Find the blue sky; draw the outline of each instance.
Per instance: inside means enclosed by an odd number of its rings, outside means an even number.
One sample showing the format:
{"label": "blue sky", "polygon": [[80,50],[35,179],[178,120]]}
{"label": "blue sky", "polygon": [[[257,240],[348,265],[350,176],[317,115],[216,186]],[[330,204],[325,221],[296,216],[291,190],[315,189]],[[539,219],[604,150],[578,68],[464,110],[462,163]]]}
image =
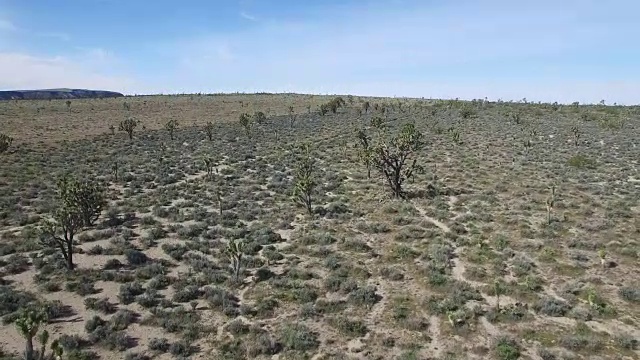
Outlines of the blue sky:
{"label": "blue sky", "polygon": [[165,0],[0,0],[0,89],[71,87],[110,89],[130,94],[143,93],[265,91],[449,98],[477,98],[572,102],[571,101],[640,104],[640,2],[636,0],[555,0],[524,1],[490,0],[344,0],[277,1],[273,0],[185,0],[181,2]]}

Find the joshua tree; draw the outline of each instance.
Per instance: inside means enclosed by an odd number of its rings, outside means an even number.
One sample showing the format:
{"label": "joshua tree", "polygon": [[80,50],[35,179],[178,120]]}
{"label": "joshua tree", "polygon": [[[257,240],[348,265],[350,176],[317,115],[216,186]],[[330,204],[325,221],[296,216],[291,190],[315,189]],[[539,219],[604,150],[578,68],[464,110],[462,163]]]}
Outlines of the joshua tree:
{"label": "joshua tree", "polygon": [[252,137],[251,131],[252,127],[252,120],[250,115],[246,113],[240,114],[239,121],[240,124],[244,129],[248,138],[251,139]]}
{"label": "joshua tree", "polygon": [[525,153],[528,154],[532,146],[532,143],[530,139],[526,139],[524,140],[523,141],[523,145],[525,149]]}
{"label": "joshua tree", "polygon": [[253,117],[255,122],[260,125],[263,124],[266,120],[267,119],[265,114],[263,113],[265,112],[258,111],[254,113]]}
{"label": "joshua tree", "polygon": [[114,176],[114,181],[117,182],[118,180],[118,170],[119,172],[118,162],[116,159],[112,164],[111,171]]}
{"label": "joshua tree", "polygon": [[[46,349],[49,339],[49,334],[47,330],[43,330],[39,335],[38,333],[39,327],[47,322],[47,317],[46,312],[42,309],[26,309],[24,308],[20,310],[19,315],[15,322],[17,328],[21,335],[25,338],[26,342],[25,352],[24,355],[26,360],[43,360],[52,358],[46,356]],[[62,348],[57,340],[52,342],[51,347],[53,358],[57,357],[60,358],[63,352]],[[33,338],[38,334],[38,339],[41,345],[41,349],[38,351],[34,351],[33,342]]]}
{"label": "joshua tree", "polygon": [[214,127],[212,122],[207,122],[207,123],[204,128],[206,134],[209,140],[212,141],[214,133],[213,129]]}
{"label": "joshua tree", "polygon": [[375,149],[376,159],[375,165],[382,173],[386,179],[394,198],[400,198],[405,196],[402,186],[404,182],[413,175],[414,172],[423,170],[421,166],[417,164],[417,159],[411,160],[415,153],[424,147],[423,138],[423,134],[415,129],[414,124],[405,124],[398,135],[392,138],[383,140]]}
{"label": "joshua tree", "polygon": [[216,198],[217,196],[219,215],[221,216],[223,212],[223,203],[222,192],[219,186],[216,191]]}
{"label": "joshua tree", "polygon": [[579,145],[579,140],[582,134],[582,133],[579,127],[577,126],[573,126],[571,130],[573,134],[574,140],[574,145],[577,146]]}
{"label": "joshua tree", "polygon": [[3,134],[0,133],[0,154],[6,152],[9,148],[11,145],[13,141],[13,138],[7,135]]}
{"label": "joshua tree", "polygon": [[368,113],[371,106],[369,102],[367,101],[365,101],[362,106],[362,110],[363,110],[365,114]]}
{"label": "joshua tree", "polygon": [[216,164],[213,158],[211,157],[204,157],[203,160],[203,162],[205,166],[207,174],[208,177],[211,178],[214,169],[216,165]]}
{"label": "joshua tree", "polygon": [[312,156],[309,144],[303,144],[300,148],[301,157],[297,166],[295,176],[295,185],[293,193],[294,198],[301,204],[305,206],[309,214],[313,215],[312,202],[312,197],[316,184],[314,177],[314,168],[315,162]]}
{"label": "joshua tree", "polygon": [[68,100],[65,102],[68,110],[69,112],[71,107],[71,102],[72,101]]}
{"label": "joshua tree", "polygon": [[88,182],[80,183],[72,179],[65,178],[58,182],[58,198],[59,203],[50,220],[44,220],[40,228],[40,242],[45,246],[60,250],[66,262],[68,270],[74,270],[73,256],[74,236],[83,228],[89,225],[96,220],[105,202],[101,187]]}
{"label": "joshua tree", "polygon": [[123,105],[124,110],[129,111],[130,111],[130,104],[126,102],[124,102]]}
{"label": "joshua tree", "polygon": [[103,208],[106,204],[104,192],[104,188],[99,183],[92,181],[79,181],[70,177],[65,177],[58,182],[61,198],[65,201],[71,202],[80,212],[83,218],[84,226],[92,226],[98,218]]}
{"label": "joshua tree", "polygon": [[172,119],[165,124],[165,129],[169,132],[170,138],[172,141],[174,138],[174,133],[178,126],[179,125],[177,120],[173,119]]}
{"label": "joshua tree", "polygon": [[119,127],[119,131],[123,131],[127,132],[128,135],[130,140],[134,139],[133,138],[133,134],[134,130],[138,124],[138,121],[133,118],[128,118],[123,121],[120,122]]}
{"label": "joshua tree", "polygon": [[111,126],[110,124],[109,129],[111,133],[111,135],[115,135],[115,128],[112,124]]}
{"label": "joshua tree", "polygon": [[496,298],[496,311],[500,311],[500,296],[504,294],[505,293],[505,289],[501,281],[499,280],[495,280],[493,286],[494,284],[494,290]]}
{"label": "joshua tree", "polygon": [[355,146],[357,150],[357,154],[358,158],[362,164],[366,166],[367,170],[367,178],[371,178],[371,167],[373,166],[375,159],[375,150],[372,145],[372,141],[371,137],[367,135],[363,129],[357,130],[357,137],[358,141]]}
{"label": "joshua tree", "polygon": [[297,119],[297,115],[295,114],[293,106],[289,106],[288,113],[289,118],[290,122],[290,127],[293,128],[294,124]]}
{"label": "joshua tree", "polygon": [[322,116],[326,115],[329,111],[329,108],[327,104],[321,104],[319,109],[320,111],[321,116]]}
{"label": "joshua tree", "polygon": [[225,250],[225,252],[230,259],[236,281],[239,279],[239,275],[240,271],[242,258],[244,254],[243,252],[244,244],[242,240],[234,239],[230,239]]}
{"label": "joshua tree", "polygon": [[26,309],[22,309],[18,317],[15,322],[17,328],[26,341],[25,353],[24,354],[26,360],[35,360],[34,353],[33,339],[38,332],[41,325],[47,321],[45,312],[41,310]]}
{"label": "joshua tree", "polygon": [[458,145],[462,144],[462,141],[460,137],[460,133],[457,129],[453,128],[451,128],[449,132],[450,132],[451,136],[453,142]]}
{"label": "joshua tree", "polygon": [[605,268],[606,266],[606,250],[604,249],[600,249],[599,248],[598,253],[600,260],[602,268]]}
{"label": "joshua tree", "polygon": [[549,196],[546,200],[547,218],[547,222],[549,226],[551,223],[551,213],[554,206],[555,200],[555,186],[551,186],[551,192]]}

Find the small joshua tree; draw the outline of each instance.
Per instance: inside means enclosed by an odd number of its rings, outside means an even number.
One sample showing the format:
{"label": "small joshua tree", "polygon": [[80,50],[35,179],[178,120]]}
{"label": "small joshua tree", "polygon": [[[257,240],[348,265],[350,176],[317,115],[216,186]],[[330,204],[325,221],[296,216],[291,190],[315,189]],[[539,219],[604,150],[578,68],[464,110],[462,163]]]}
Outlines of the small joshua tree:
{"label": "small joshua tree", "polygon": [[177,120],[173,119],[172,119],[165,124],[165,129],[169,132],[170,138],[172,141],[174,138],[174,133],[178,126],[179,125]]}
{"label": "small joshua tree", "polygon": [[256,123],[260,125],[264,123],[267,119],[265,114],[263,113],[265,112],[258,111],[254,113],[253,118]]}
{"label": "small joshua tree", "polygon": [[375,159],[375,150],[372,144],[372,140],[363,129],[357,130],[357,139],[358,141],[355,146],[357,150],[357,154],[358,158],[362,164],[366,166],[367,170],[367,178],[371,178],[371,169],[374,163]]}
{"label": "small joshua tree", "polygon": [[225,250],[225,252],[229,258],[234,272],[235,280],[239,280],[239,276],[241,267],[241,263],[244,252],[243,253],[244,244],[242,240],[234,239],[230,239]]}
{"label": "small joshua tree", "polygon": [[209,140],[212,141],[213,139],[214,131],[214,127],[212,122],[207,122],[207,123],[204,128],[204,130]]}
{"label": "small joshua tree", "polygon": [[551,192],[549,196],[546,200],[547,218],[547,222],[549,226],[551,223],[551,214],[554,206],[555,200],[555,186],[551,186]]}
{"label": "small joshua tree", "polygon": [[133,133],[135,129],[138,124],[138,121],[133,118],[128,118],[123,121],[120,122],[119,127],[119,131],[123,131],[127,133],[131,141],[133,138]]}
{"label": "small joshua tree", "polygon": [[203,160],[203,162],[205,166],[207,174],[207,177],[211,178],[212,174],[213,176],[213,171],[216,165],[216,164],[213,158],[211,157],[204,157]]}
{"label": "small joshua tree", "polygon": [[362,106],[362,110],[363,110],[365,114],[368,113],[371,106],[371,104],[367,101],[365,101]]}
{"label": "small joshua tree", "polygon": [[[49,339],[49,334],[47,330],[44,330],[38,334],[39,327],[47,322],[47,313],[42,309],[28,309],[24,308],[20,310],[19,315],[15,322],[17,328],[21,335],[25,338],[26,342],[25,351],[24,355],[26,360],[30,360],[61,359],[63,349],[57,340],[53,341],[51,345],[52,355],[54,356],[46,357],[46,349]],[[37,334],[41,347],[39,351],[34,351],[33,343],[33,339]]]}
{"label": "small joshua tree", "polygon": [[290,123],[290,127],[293,128],[294,124],[297,119],[297,115],[295,114],[293,106],[289,106],[288,113]]}
{"label": "small joshua tree", "polygon": [[523,145],[525,149],[525,154],[527,154],[529,153],[532,146],[532,143],[530,139],[527,139],[523,140]]}
{"label": "small joshua tree", "polygon": [[65,102],[68,110],[69,112],[71,107],[71,102],[72,101],[68,100]]}
{"label": "small joshua tree", "polygon": [[35,355],[33,343],[33,339],[38,332],[41,325],[47,321],[46,313],[42,310],[26,309],[21,309],[19,316],[16,320],[15,324],[21,335],[25,338],[26,342],[25,352],[24,355],[26,360],[35,360]]}
{"label": "small joshua tree", "polygon": [[599,248],[598,253],[600,260],[602,268],[605,268],[606,266],[606,250],[604,249],[600,249]]}
{"label": "small joshua tree", "polygon": [[114,176],[114,181],[117,182],[118,180],[118,176],[119,168],[118,161],[116,160],[114,160],[112,164],[111,171]]}
{"label": "small joshua tree", "polygon": [[500,296],[504,294],[505,293],[505,289],[501,281],[499,280],[495,280],[493,286],[494,284],[494,290],[496,298],[496,311],[500,311]]}
{"label": "small joshua tree", "polygon": [[422,167],[417,164],[417,159],[414,158],[415,153],[424,147],[423,134],[415,129],[415,124],[405,124],[397,135],[389,139],[384,140],[375,148],[376,160],[375,165],[380,170],[387,182],[394,198],[400,198],[404,197],[403,185],[406,180],[412,176],[415,172],[422,171]]}
{"label": "small joshua tree", "polygon": [[579,127],[577,126],[573,126],[571,129],[574,139],[574,145],[577,146],[579,145],[579,140],[582,134],[582,133]]}
{"label": "small joshua tree", "polygon": [[219,186],[216,191],[216,196],[218,203],[218,207],[220,217],[221,216],[223,212],[223,204],[222,191]]}
{"label": "small joshua tree", "polygon": [[316,184],[314,177],[314,168],[315,162],[312,156],[309,144],[303,144],[300,148],[301,157],[297,166],[295,174],[295,185],[293,193],[294,198],[301,204],[304,205],[310,215],[313,215],[312,202],[312,197]]}
{"label": "small joshua tree", "polygon": [[240,115],[239,120],[240,125],[243,127],[248,138],[251,139],[252,137],[252,132],[251,134],[252,126],[252,120],[250,115],[246,113],[244,113]]}
{"label": "small joshua tree", "polygon": [[13,141],[13,138],[5,134],[0,134],[0,154],[5,152],[8,151],[8,150],[11,145]]}
{"label": "small joshua tree", "polygon": [[124,102],[123,105],[124,110],[129,111],[130,111],[130,104],[126,102]]}
{"label": "small joshua tree", "polygon": [[329,111],[329,106],[326,104],[321,104],[319,109],[321,116],[322,116],[326,115]]}

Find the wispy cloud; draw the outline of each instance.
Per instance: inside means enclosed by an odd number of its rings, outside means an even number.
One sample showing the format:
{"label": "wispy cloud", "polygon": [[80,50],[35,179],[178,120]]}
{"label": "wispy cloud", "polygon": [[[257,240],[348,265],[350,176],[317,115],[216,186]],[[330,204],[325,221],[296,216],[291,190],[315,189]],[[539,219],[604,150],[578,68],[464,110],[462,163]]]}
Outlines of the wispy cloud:
{"label": "wispy cloud", "polygon": [[257,18],[254,16],[247,13],[243,11],[244,12],[240,12],[239,16],[247,20],[253,21],[257,21]]}
{"label": "wispy cloud", "polygon": [[17,31],[18,29],[13,22],[10,21],[5,19],[0,19],[0,31]]}
{"label": "wispy cloud", "polygon": [[71,36],[68,34],[60,32],[41,32],[36,34],[36,35],[40,37],[47,38],[55,39],[60,41],[67,42],[71,41]]}

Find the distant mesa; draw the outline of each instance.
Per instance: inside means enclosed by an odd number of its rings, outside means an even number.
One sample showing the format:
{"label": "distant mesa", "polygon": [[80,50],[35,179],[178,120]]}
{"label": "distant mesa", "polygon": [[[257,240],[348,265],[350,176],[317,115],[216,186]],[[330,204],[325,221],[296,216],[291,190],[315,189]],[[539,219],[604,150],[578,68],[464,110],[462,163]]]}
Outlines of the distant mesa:
{"label": "distant mesa", "polygon": [[123,94],[116,92],[100,90],[74,89],[69,89],[63,88],[61,89],[22,90],[8,91],[0,91],[0,100],[30,100],[67,99],[98,98],[108,98],[123,97]]}

